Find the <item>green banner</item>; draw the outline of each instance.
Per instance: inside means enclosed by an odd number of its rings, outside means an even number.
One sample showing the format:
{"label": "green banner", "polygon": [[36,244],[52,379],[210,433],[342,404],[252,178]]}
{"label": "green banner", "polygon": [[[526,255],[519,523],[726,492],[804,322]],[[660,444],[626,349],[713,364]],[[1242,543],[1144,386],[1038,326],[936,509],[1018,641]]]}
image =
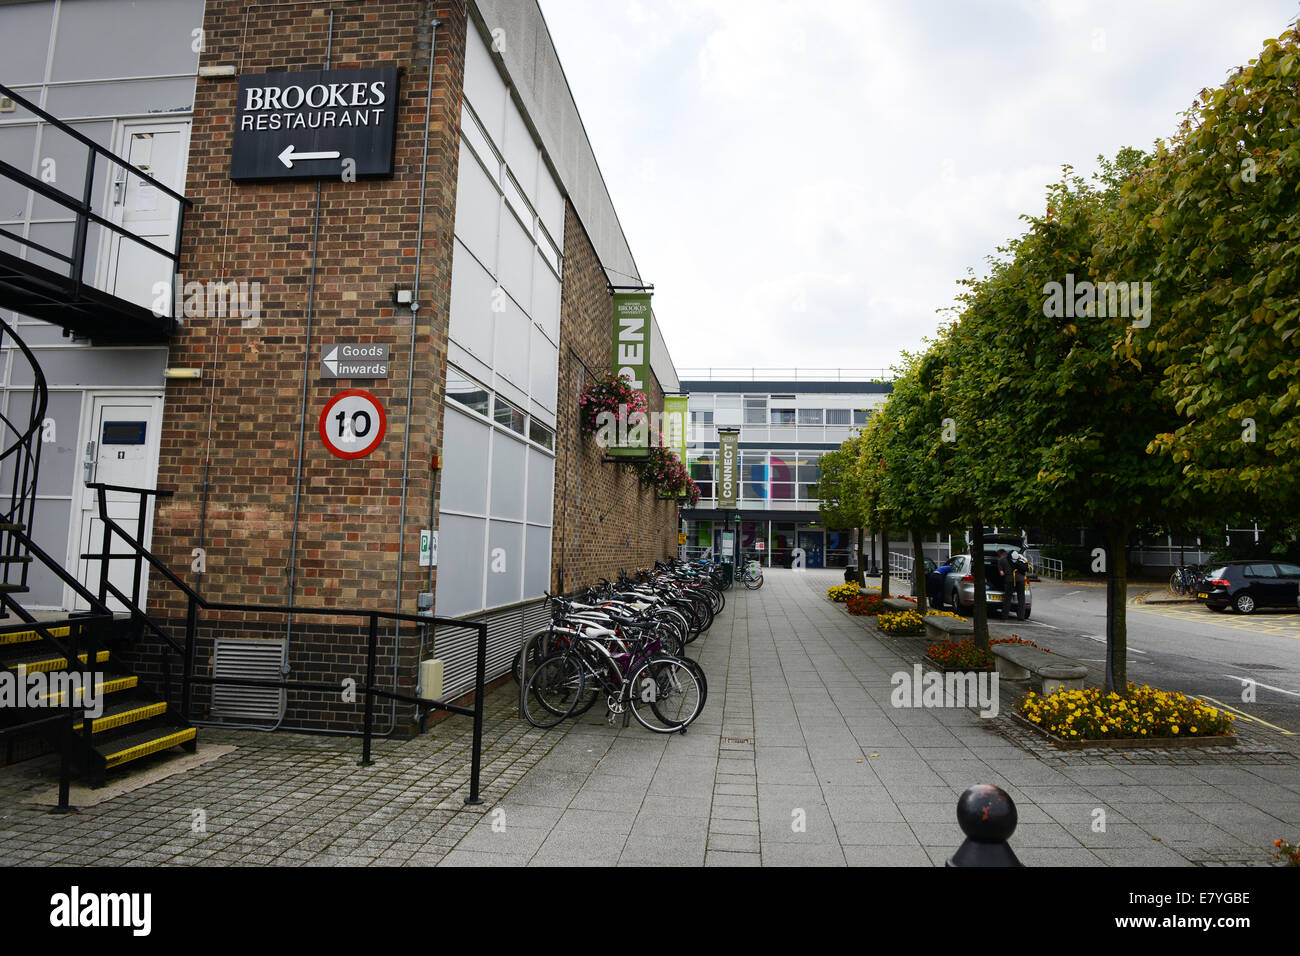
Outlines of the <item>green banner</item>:
{"label": "green banner", "polygon": [[[628,379],[634,389],[647,393],[650,377],[651,294],[647,292],[615,292],[613,296],[613,328],[611,362],[613,376]],[[636,420],[620,421],[618,443],[608,449],[608,454],[615,458],[636,460],[647,458],[651,439],[648,416],[643,420],[638,416]]]}
{"label": "green banner", "polygon": [[739,485],[738,460],[738,445],[739,431],[719,431],[719,444],[716,474],[718,508],[736,510]]}
{"label": "green banner", "polygon": [[613,294],[613,344],[611,362],[614,377],[628,377],[634,388],[641,391],[647,391],[650,377],[651,294],[647,292],[629,293],[618,292]]}
{"label": "green banner", "polygon": [[[664,399],[664,434],[667,445],[677,456],[680,462],[689,469],[687,451],[688,396],[669,396]],[[679,495],[685,496],[684,489]]]}

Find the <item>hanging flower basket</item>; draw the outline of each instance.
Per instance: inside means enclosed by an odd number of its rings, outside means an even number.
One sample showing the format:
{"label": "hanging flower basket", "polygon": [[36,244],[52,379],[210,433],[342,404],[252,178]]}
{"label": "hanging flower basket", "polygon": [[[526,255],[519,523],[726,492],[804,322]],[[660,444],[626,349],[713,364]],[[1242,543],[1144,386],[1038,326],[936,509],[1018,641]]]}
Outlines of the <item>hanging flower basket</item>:
{"label": "hanging flower basket", "polygon": [[627,420],[634,415],[644,415],[648,409],[648,403],[644,393],[632,387],[630,380],[623,376],[612,379],[595,381],[585,387],[579,397],[579,425],[583,435],[592,435],[605,428],[614,428],[616,434],[620,423],[625,431],[634,423]]}

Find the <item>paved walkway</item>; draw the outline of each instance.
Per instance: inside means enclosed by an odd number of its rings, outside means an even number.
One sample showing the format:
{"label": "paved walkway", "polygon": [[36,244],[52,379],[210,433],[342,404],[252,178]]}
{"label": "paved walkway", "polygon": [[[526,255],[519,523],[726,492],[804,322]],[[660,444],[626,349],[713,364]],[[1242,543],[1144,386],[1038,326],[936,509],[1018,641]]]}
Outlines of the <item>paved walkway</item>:
{"label": "paved walkway", "polygon": [[[515,689],[503,687],[488,700],[483,807],[464,808],[469,722],[447,720],[419,739],[379,743],[374,767],[358,768],[356,740],[204,730],[204,745],[234,745],[236,750],[199,766],[62,818],[21,802],[49,784],[47,763],[0,769],[0,864],[519,865],[941,865],[962,841],[953,810],[959,793],[973,783],[1001,784],[1015,799],[1021,820],[1011,845],[1028,865],[1092,865],[1268,863],[1272,840],[1300,832],[1300,762],[1287,739],[1253,740],[1235,751],[1056,752],[1013,727],[1005,715],[986,720],[968,708],[894,709],[890,676],[918,660],[915,644],[886,637],[824,598],[825,588],[843,579],[839,572],[769,570],[760,592],[733,592],[710,632],[690,647],[710,678],[706,711],[686,735],[658,736],[637,725],[609,727],[597,710],[549,731],[535,730],[514,716]],[[204,810],[205,832],[193,832],[194,810]]]}

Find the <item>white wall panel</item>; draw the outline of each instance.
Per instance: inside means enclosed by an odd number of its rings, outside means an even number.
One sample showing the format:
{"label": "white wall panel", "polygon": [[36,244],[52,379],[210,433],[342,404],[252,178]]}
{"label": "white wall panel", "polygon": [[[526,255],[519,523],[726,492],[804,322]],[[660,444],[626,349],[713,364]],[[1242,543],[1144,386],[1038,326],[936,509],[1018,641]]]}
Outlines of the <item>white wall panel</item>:
{"label": "white wall panel", "polygon": [[460,345],[490,367],[492,360],[493,327],[496,314],[492,310],[494,281],[457,240],[454,244],[450,307],[450,336],[452,341]]}
{"label": "white wall panel", "polygon": [[490,503],[492,516],[522,521],[525,516],[525,465],[527,448],[523,442],[515,439],[500,431],[493,431],[492,468],[490,478]]}
{"label": "white wall panel", "polygon": [[462,144],[458,175],[455,227],[455,233],[484,265],[490,271],[496,272],[497,264],[496,243],[501,201],[499,191],[466,148]]}
{"label": "white wall panel", "polygon": [[444,513],[439,518],[439,566],[437,571],[436,612],[437,616],[452,617],[481,609],[483,604],[486,520]]}
{"label": "white wall panel", "polygon": [[441,478],[441,508],[449,510],[487,514],[487,497],[488,455],[491,427],[460,411],[454,403],[448,403],[445,418],[445,431],[442,454],[449,467],[444,469]]}

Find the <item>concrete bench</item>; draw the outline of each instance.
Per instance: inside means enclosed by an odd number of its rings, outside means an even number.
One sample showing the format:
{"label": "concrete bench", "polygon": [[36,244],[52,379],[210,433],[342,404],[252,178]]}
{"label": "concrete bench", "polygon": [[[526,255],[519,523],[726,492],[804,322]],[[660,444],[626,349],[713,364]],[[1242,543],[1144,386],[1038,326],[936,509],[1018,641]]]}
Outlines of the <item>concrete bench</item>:
{"label": "concrete bench", "polygon": [[1037,680],[1040,694],[1047,695],[1062,689],[1069,690],[1082,689],[1087,672],[1086,666],[1075,660],[1025,645],[1011,644],[997,644],[990,647],[994,656],[999,677],[1008,680]]}
{"label": "concrete bench", "polygon": [[892,612],[912,610],[915,611],[918,606],[914,603],[900,598],[885,598],[882,603],[888,610]]}
{"label": "concrete bench", "polygon": [[924,620],[927,636],[933,638],[959,640],[973,635],[973,624],[969,620],[937,616],[926,616]]}

